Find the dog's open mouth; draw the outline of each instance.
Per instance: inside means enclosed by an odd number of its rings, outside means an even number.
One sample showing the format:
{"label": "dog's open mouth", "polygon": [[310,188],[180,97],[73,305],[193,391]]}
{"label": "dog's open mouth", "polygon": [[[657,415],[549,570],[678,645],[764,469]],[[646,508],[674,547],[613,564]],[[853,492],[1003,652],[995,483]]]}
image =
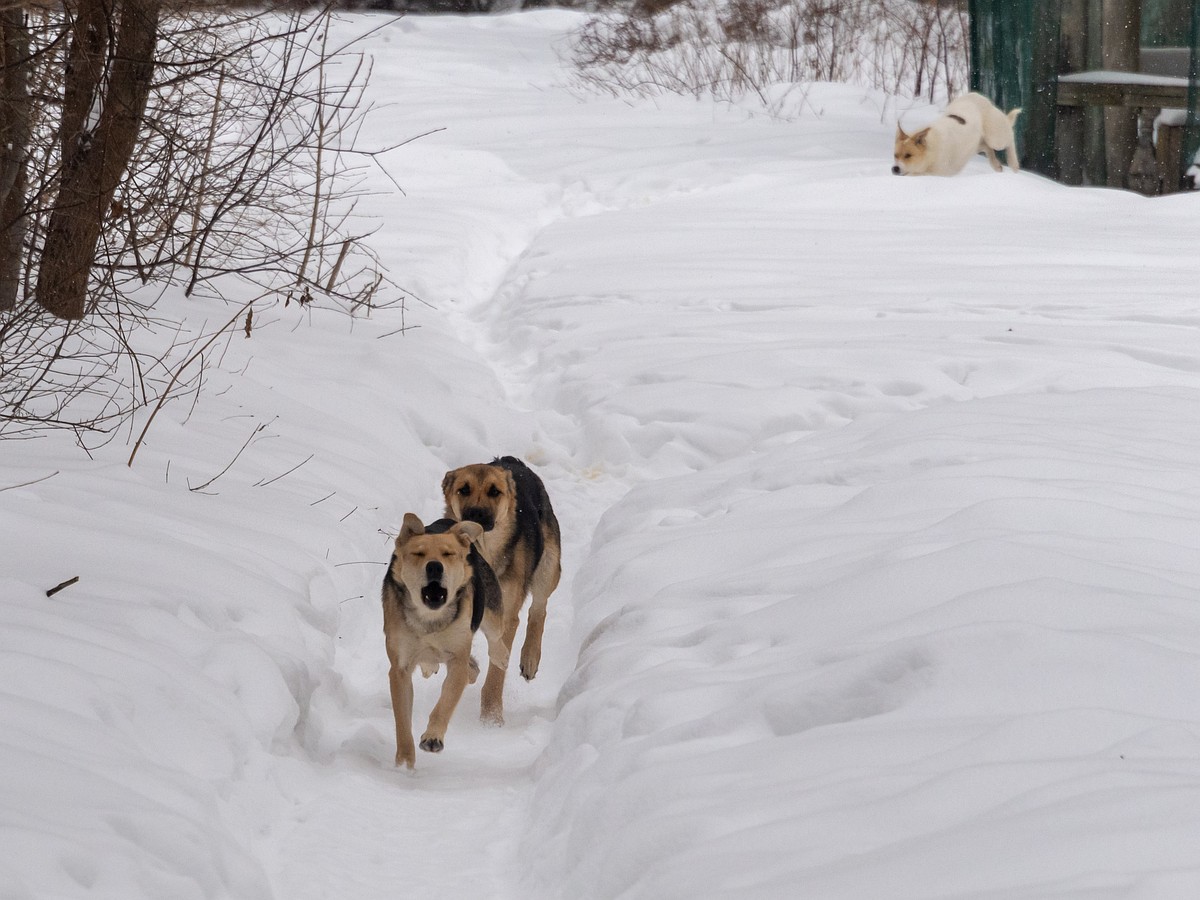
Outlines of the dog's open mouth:
{"label": "dog's open mouth", "polygon": [[437,609],[445,605],[448,595],[446,588],[439,582],[430,582],[421,589],[421,598],[425,605],[431,609]]}

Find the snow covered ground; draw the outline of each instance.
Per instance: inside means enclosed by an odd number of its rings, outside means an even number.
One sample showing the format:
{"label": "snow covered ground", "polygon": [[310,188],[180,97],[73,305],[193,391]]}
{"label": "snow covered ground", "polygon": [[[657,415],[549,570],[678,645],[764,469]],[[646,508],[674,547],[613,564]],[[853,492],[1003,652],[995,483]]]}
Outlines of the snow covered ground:
{"label": "snow covered ground", "polygon": [[[550,13],[395,20],[366,40],[375,61],[370,145],[444,128],[385,157],[404,194],[377,174],[378,247],[397,278],[434,308],[410,303],[403,335],[398,311],[352,320],[329,312],[264,308],[252,339],[237,336],[214,364],[200,405],[166,407],[131,469],[122,438],[86,457],[61,437],[0,446],[0,898],[624,898],[1192,898],[1200,896],[1200,309],[1195,195],[1155,200],[991,172],[981,157],[956,179],[898,179],[889,174],[894,119],[929,114],[859,88],[820,84],[779,95],[787,120],[679,97],[633,102],[573,94],[556,52],[576,15]],[[544,477],[564,528],[565,580],[551,602],[543,667],[535,682],[509,681],[503,730],[478,723],[478,687],[468,689],[440,755],[421,754],[414,774],[396,771],[377,586],[403,513],[437,517],[442,473],[502,452],[524,456]],[[214,303],[173,300],[195,325],[229,316]],[[437,681],[418,683],[418,718],[433,706]],[[48,599],[44,590],[76,574],[81,581]],[[381,21],[348,18],[346,33]]]}

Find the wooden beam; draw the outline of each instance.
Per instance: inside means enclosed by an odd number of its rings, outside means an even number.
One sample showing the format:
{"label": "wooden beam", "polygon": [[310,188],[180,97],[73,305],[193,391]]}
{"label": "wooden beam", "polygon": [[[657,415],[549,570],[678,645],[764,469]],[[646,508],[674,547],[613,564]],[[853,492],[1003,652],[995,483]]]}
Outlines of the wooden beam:
{"label": "wooden beam", "polygon": [[1118,77],[1112,77],[1114,73],[1097,72],[1063,77],[1058,80],[1058,106],[1105,106],[1135,108],[1144,107],[1187,108],[1188,84],[1187,79],[1166,79],[1138,81],[1122,80]]}

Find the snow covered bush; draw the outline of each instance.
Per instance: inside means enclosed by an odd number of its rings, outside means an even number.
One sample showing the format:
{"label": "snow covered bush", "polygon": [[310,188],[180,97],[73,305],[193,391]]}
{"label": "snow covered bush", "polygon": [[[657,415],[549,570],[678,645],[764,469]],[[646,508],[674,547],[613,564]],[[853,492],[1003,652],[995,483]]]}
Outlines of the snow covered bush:
{"label": "snow covered bush", "polygon": [[620,11],[608,11],[591,18],[576,34],[572,48],[573,62],[581,82],[592,88],[618,93],[651,94],[665,91],[730,99],[754,92],[766,103],[770,84],[821,81],[857,83],[902,95],[940,100],[965,91],[968,76],[966,11],[956,0],[682,0],[676,3],[641,2]]}

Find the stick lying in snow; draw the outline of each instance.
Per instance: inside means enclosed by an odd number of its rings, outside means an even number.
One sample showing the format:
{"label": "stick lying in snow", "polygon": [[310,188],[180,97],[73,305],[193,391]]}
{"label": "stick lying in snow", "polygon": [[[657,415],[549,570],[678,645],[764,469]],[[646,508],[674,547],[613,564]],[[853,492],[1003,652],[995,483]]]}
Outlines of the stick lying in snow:
{"label": "stick lying in snow", "polygon": [[46,596],[51,597],[62,590],[76,583],[81,579],[78,575],[65,581],[46,591]]}

